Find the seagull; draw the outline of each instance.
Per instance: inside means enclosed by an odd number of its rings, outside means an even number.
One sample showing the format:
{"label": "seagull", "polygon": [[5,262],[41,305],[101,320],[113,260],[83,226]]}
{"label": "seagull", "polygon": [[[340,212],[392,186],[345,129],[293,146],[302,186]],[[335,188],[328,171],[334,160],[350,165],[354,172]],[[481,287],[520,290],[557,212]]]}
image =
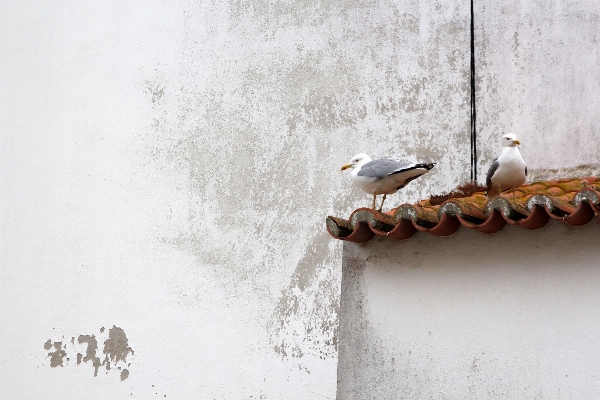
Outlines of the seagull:
{"label": "seagull", "polygon": [[352,182],[364,191],[373,195],[372,209],[375,209],[377,195],[383,194],[383,199],[380,207],[378,211],[382,210],[387,194],[392,194],[404,187],[411,181],[428,172],[434,167],[435,163],[413,163],[405,162],[389,159],[379,159],[373,160],[367,154],[361,153],[354,156],[349,163],[342,166],[341,170],[351,169],[351,173],[350,177]]}
{"label": "seagull", "polygon": [[525,182],[527,174],[527,167],[523,158],[520,153],[518,146],[520,143],[515,134],[509,133],[503,136],[501,141],[502,145],[502,151],[499,157],[494,159],[488,171],[486,181],[488,198],[499,196],[501,192],[512,188],[514,198],[514,190]]}

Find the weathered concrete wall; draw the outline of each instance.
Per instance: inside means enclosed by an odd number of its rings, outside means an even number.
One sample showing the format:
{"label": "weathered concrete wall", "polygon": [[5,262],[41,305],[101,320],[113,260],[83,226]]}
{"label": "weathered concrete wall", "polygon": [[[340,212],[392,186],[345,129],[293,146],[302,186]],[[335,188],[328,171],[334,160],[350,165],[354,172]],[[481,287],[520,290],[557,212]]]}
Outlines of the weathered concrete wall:
{"label": "weathered concrete wall", "polygon": [[[2,328],[0,379],[6,397],[78,398],[202,394],[208,397],[333,398],[336,384],[341,245],[324,234],[325,215],[347,215],[356,207],[369,204],[369,197],[352,187],[338,168],[357,152],[438,162],[438,168],[388,201],[391,206],[448,190],[469,177],[469,5],[451,1],[348,1],[338,2],[208,2],[172,1],[83,3],[74,1],[1,3],[1,85]],[[549,5],[530,10],[527,5],[477,5],[478,106],[482,175],[497,151],[497,135],[512,129],[524,139],[522,150],[534,170],[597,164],[598,122],[598,5],[591,1]]]}
{"label": "weathered concrete wall", "polygon": [[[595,0],[561,1],[528,1],[512,0],[500,2],[476,1],[474,6],[475,18],[476,93],[477,121],[481,167],[479,178],[484,178],[490,163],[497,156],[499,136],[512,131],[522,139],[521,150],[532,172],[531,180],[568,175],[575,176],[584,173],[600,174],[600,114],[600,2]],[[554,173],[549,173],[544,169],[555,169]],[[578,170],[571,167],[584,166]]]}
{"label": "weathered concrete wall", "polygon": [[[465,230],[446,240],[422,234],[405,242],[373,241],[364,246],[345,245],[341,303],[338,397],[342,399],[383,398],[573,398],[594,398],[600,396],[600,381],[595,374],[599,366],[597,331],[600,312],[596,300],[595,288],[600,282],[598,271],[598,224],[575,230],[556,223],[534,233],[511,227],[491,237]],[[483,180],[490,162],[499,153],[499,136],[514,131],[522,140],[521,150],[530,167],[530,180],[600,174],[600,117],[600,58],[600,3],[593,1],[531,3],[516,1],[499,3],[475,2],[476,91],[479,159],[479,180]]]}
{"label": "weathered concrete wall", "polygon": [[600,379],[597,373],[600,367],[600,304],[596,293],[600,283],[598,235],[600,228],[597,217],[592,223],[578,229],[553,221],[537,232],[510,226],[492,236],[462,228],[449,239],[421,233],[406,241],[373,239],[365,245],[345,244],[342,285],[338,379],[338,398],[343,399],[534,399],[586,399],[600,397]]}
{"label": "weathered concrete wall", "polygon": [[341,257],[341,244],[326,236],[323,220],[327,214],[346,215],[355,208],[369,203],[369,197],[352,187],[338,168],[357,152],[436,161],[439,168],[388,201],[402,203],[453,187],[468,176],[468,10],[462,2],[395,1],[349,1],[267,2],[215,1],[83,2],[73,1],[1,3],[2,211],[2,330],[0,374],[3,398],[121,398],[125,397],[314,399],[335,397]]}

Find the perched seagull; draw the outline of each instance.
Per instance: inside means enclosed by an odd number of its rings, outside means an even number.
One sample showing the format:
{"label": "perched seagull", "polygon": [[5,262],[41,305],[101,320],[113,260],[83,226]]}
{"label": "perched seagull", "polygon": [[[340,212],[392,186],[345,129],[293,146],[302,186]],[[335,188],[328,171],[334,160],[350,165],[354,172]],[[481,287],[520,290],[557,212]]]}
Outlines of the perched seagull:
{"label": "perched seagull", "polygon": [[489,198],[497,196],[504,191],[512,188],[514,193],[514,189],[521,186],[525,182],[527,174],[527,167],[522,157],[518,148],[520,141],[516,139],[516,135],[511,133],[503,135],[501,143],[503,147],[500,156],[493,160],[487,174],[486,183],[488,189],[487,196]]}
{"label": "perched seagull", "polygon": [[342,166],[341,170],[351,169],[351,179],[354,184],[364,191],[373,195],[373,200],[372,209],[376,209],[376,195],[383,194],[382,206],[377,210],[381,211],[387,194],[392,194],[404,187],[411,181],[428,172],[434,167],[435,163],[415,163],[403,162],[390,159],[381,159],[373,160],[367,154],[361,153],[354,156],[350,162]]}

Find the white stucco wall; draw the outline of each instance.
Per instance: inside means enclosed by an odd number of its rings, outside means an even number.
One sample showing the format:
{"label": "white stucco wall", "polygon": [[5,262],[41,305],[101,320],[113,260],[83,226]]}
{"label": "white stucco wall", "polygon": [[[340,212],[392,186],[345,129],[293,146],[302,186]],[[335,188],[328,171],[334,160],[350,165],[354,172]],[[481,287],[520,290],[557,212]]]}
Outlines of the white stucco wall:
{"label": "white stucco wall", "polygon": [[474,1],[477,125],[481,164],[479,176],[483,181],[489,165],[497,153],[498,138],[505,133],[512,132],[518,135],[522,143],[520,147],[531,172],[531,179],[544,179],[585,174],[600,174],[600,158],[597,153],[600,146],[600,41],[600,2],[595,0],[561,1],[529,1],[514,0],[501,2]]}
{"label": "white stucco wall", "polygon": [[[1,257],[1,299],[0,386],[3,398],[59,398],[185,397],[299,399],[335,397],[342,246],[324,232],[325,215],[346,215],[371,199],[351,186],[338,168],[356,153],[436,161],[438,168],[387,201],[390,205],[414,201],[452,188],[469,177],[469,9],[467,3],[451,1],[311,1],[307,2],[125,1],[84,2],[59,0],[50,2],[0,1]],[[476,20],[480,44],[478,63],[481,173],[497,152],[495,134],[510,128],[525,138],[522,150],[535,168],[558,168],[598,162],[590,148],[600,140],[591,114],[597,102],[597,34],[597,4],[588,0],[560,11],[581,19],[580,23],[557,18],[550,37],[582,40],[567,49],[580,49],[577,76],[590,84],[563,85],[560,72],[571,58],[549,41],[535,61],[544,66],[550,58],[553,68],[531,98],[553,100],[573,87],[589,107],[573,117],[582,146],[560,141],[560,152],[535,153],[547,130],[528,125],[527,134],[513,127],[514,102],[504,99],[515,92],[523,105],[530,94],[487,82],[508,82],[521,89],[529,83],[507,63],[511,50],[496,31],[483,31],[503,11],[487,5]],[[93,356],[77,365],[77,354],[84,358],[91,347],[78,341],[95,335],[98,361],[112,360],[111,371],[104,364],[94,377]],[[121,329],[129,342],[103,348],[113,327]],[[572,126],[562,118],[543,127],[556,127],[553,139]],[[522,44],[531,31],[513,11]],[[585,31],[579,37],[569,31],[579,27]],[[558,104],[546,113],[558,113]]]}
{"label": "white stucco wall", "polygon": [[325,234],[325,215],[348,215],[353,208],[370,203],[369,197],[351,186],[338,168],[357,152],[437,161],[440,167],[421,185],[414,184],[389,202],[415,201],[434,191],[449,190],[468,176],[468,155],[458,149],[468,147],[468,9],[460,3],[353,1],[337,2],[105,1],[1,2],[1,207],[2,217],[0,385],[3,399],[135,398],[308,399],[335,398],[342,245]]}
{"label": "white stucco wall", "polygon": [[600,367],[600,306],[597,289],[600,284],[599,244],[600,227],[597,217],[585,227],[574,228],[553,220],[538,232],[510,226],[492,236],[462,228],[453,237],[443,238],[421,233],[406,241],[376,238],[363,245],[345,243],[341,302],[338,399],[591,399],[600,397],[600,378],[597,373]]}

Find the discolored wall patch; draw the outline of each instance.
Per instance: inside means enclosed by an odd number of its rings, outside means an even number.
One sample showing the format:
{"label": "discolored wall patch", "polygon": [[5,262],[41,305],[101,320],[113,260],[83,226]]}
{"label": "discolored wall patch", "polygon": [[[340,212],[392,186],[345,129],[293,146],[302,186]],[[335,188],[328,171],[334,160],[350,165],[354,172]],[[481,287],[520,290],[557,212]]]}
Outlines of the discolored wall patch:
{"label": "discolored wall patch", "polygon": [[[50,339],[45,343],[44,348],[46,350],[50,350],[53,346],[55,351],[47,353],[50,358],[50,364],[52,368],[58,367],[59,366],[63,367],[63,360],[67,355],[63,347],[62,342],[54,342],[53,344]],[[67,357],[67,361],[69,360]],[[66,347],[66,345],[63,346]]]}
{"label": "discolored wall patch", "polygon": [[68,366],[70,359],[69,354],[76,354],[76,365],[80,365],[90,363],[94,369],[94,376],[97,376],[100,368],[105,367],[106,373],[112,369],[116,369],[121,371],[120,376],[121,382],[129,377],[129,368],[131,364],[128,360],[134,355],[134,351],[128,344],[128,339],[123,329],[114,325],[106,332],[104,326],[100,330],[98,336],[104,344],[102,353],[98,355],[98,338],[95,334],[87,335],[80,334],[77,338],[72,337],[70,343],[64,343],[61,341],[53,341],[49,338],[44,345],[44,350],[51,350],[54,346],[54,351],[48,353],[51,368]]}
{"label": "discolored wall patch", "polygon": [[97,376],[98,370],[101,365],[100,359],[96,355],[96,351],[98,347],[97,342],[95,335],[80,335],[78,338],[78,344],[87,344],[85,357],[80,353],[77,354],[77,364],[79,365],[83,361],[84,363],[91,362],[95,369],[94,376]]}
{"label": "discolored wall patch", "polygon": [[[341,273],[341,244],[330,241],[321,217],[368,202],[367,196],[353,189],[339,167],[352,155],[363,151],[375,156],[433,160],[440,165],[425,183],[412,185],[393,199],[399,204],[420,199],[435,189],[450,190],[461,177],[468,177],[468,153],[458,150],[468,148],[469,116],[468,10],[457,3],[448,8],[415,1],[400,5],[393,3],[319,3],[319,7],[264,7],[244,2],[212,7],[189,6],[179,55],[182,60],[197,60],[142,71],[138,88],[145,93],[148,113],[147,130],[141,134],[155,170],[169,173],[178,206],[164,207],[169,216],[157,240],[195,258],[180,283],[175,279],[170,290],[184,308],[203,308],[201,299],[218,296],[220,303],[245,316],[232,323],[241,330],[260,329],[252,344],[281,359],[289,371],[300,371],[305,388],[323,383],[334,387],[339,337],[338,323]],[[247,392],[232,380],[227,391]],[[222,24],[206,31],[207,17]],[[315,377],[320,370],[327,369],[327,378]]]}
{"label": "discolored wall patch", "polygon": [[126,358],[129,353],[133,354],[133,350],[128,345],[128,339],[123,329],[115,326],[113,326],[109,331],[109,338],[104,343],[103,353],[105,354],[105,363],[107,363],[107,368],[110,369],[110,361],[116,364],[120,361],[126,362]]}
{"label": "discolored wall patch", "polygon": [[288,287],[282,291],[277,307],[271,317],[269,324],[270,339],[275,353],[292,363],[297,365],[300,369],[310,373],[309,363],[301,359],[307,354],[323,360],[335,358],[337,354],[340,276],[337,270],[331,266],[336,264],[330,259],[321,259],[321,254],[333,253],[332,259],[337,254],[331,247],[332,243],[326,239],[326,233],[320,233],[313,238],[304,257],[299,262]]}

